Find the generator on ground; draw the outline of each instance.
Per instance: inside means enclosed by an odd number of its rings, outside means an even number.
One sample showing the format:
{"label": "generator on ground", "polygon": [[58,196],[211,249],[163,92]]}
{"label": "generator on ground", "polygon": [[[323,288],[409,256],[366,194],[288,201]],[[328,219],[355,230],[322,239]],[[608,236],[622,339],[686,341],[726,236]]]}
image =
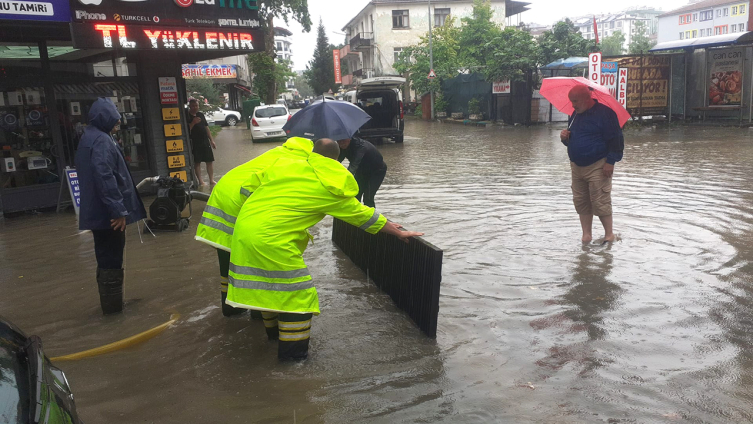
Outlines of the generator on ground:
{"label": "generator on ground", "polygon": [[[192,215],[192,211],[191,204],[192,196],[185,183],[180,178],[160,176],[153,180],[153,185],[157,187],[157,196],[149,208],[149,219],[147,223],[152,230],[173,231],[181,232],[189,227],[190,219]],[[184,211],[188,205],[188,216],[184,216]]]}

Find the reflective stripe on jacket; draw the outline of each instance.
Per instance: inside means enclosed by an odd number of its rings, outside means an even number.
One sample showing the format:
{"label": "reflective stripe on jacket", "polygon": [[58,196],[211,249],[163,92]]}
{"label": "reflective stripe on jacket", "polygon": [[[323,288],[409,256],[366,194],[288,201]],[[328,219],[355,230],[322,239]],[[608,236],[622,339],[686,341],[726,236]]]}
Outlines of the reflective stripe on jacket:
{"label": "reflective stripe on jacket", "polygon": [[358,191],[358,186],[353,176],[337,161],[312,153],[305,159],[283,157],[266,170],[252,175],[242,186],[253,193],[239,213],[232,245],[227,305],[267,311],[320,314],[317,291],[302,256],[309,242],[308,230],[328,214],[375,234],[386,224],[386,219],[372,208],[363,205],[354,198]]}
{"label": "reflective stripe on jacket", "polygon": [[222,250],[230,251],[232,237],[238,213],[250,193],[246,190],[241,190],[241,185],[252,174],[268,167],[278,159],[286,155],[305,158],[313,148],[313,141],[303,138],[296,137],[288,140],[284,144],[269,151],[248,162],[233,169],[221,178],[215,186],[205,208],[198,226],[195,239]]}

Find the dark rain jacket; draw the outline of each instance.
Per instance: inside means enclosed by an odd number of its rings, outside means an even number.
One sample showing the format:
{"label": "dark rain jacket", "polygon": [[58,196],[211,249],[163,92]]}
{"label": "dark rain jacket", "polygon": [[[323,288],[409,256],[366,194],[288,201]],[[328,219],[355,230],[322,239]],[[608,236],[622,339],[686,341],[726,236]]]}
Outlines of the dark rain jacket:
{"label": "dark rain jacket", "polygon": [[354,175],[357,180],[370,176],[374,172],[379,171],[386,168],[383,157],[377,148],[368,141],[359,138],[353,137],[347,149],[341,149],[340,155],[338,159],[341,163],[346,157],[349,161],[349,165],[348,170]]}
{"label": "dark rain jacket", "polygon": [[79,143],[75,158],[81,194],[81,202],[79,224],[81,230],[111,229],[111,219],[126,217],[127,225],[146,218],[146,212],[124,158],[117,145],[109,134],[120,118],[120,113],[110,99],[100,98],[93,105],[88,113],[89,123]]}

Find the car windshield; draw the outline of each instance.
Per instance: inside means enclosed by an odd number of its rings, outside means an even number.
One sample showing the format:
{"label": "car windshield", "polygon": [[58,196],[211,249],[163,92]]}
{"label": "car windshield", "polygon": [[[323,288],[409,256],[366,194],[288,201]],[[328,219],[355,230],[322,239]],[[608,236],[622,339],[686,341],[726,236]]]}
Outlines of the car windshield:
{"label": "car windshield", "polygon": [[14,346],[10,340],[0,337],[0,417],[9,420],[3,422],[16,423],[26,423],[29,415],[29,398],[30,394],[28,388],[28,370],[25,362],[19,354],[18,346]]}
{"label": "car windshield", "polygon": [[256,112],[256,117],[263,118],[268,118],[287,115],[288,114],[287,110],[283,107],[269,107],[271,108],[257,109]]}

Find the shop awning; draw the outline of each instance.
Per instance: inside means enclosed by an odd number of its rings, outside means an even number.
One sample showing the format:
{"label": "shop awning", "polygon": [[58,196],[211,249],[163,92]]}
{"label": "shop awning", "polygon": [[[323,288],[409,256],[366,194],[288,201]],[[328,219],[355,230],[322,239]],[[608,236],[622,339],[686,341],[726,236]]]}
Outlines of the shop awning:
{"label": "shop awning", "polygon": [[689,39],[669,41],[660,43],[653,47],[650,51],[653,52],[671,50],[690,49],[694,49],[732,45],[746,44],[753,42],[753,32],[746,32],[744,33],[736,33]]}
{"label": "shop awning", "polygon": [[582,65],[582,67],[587,67],[588,57],[569,57],[569,58],[557,60],[542,67],[539,69],[546,70],[552,70],[571,69],[577,66]]}
{"label": "shop awning", "polygon": [[254,94],[251,92],[253,91],[248,88],[244,86],[236,84],[235,87],[236,88],[240,90],[245,91],[251,94]]}

